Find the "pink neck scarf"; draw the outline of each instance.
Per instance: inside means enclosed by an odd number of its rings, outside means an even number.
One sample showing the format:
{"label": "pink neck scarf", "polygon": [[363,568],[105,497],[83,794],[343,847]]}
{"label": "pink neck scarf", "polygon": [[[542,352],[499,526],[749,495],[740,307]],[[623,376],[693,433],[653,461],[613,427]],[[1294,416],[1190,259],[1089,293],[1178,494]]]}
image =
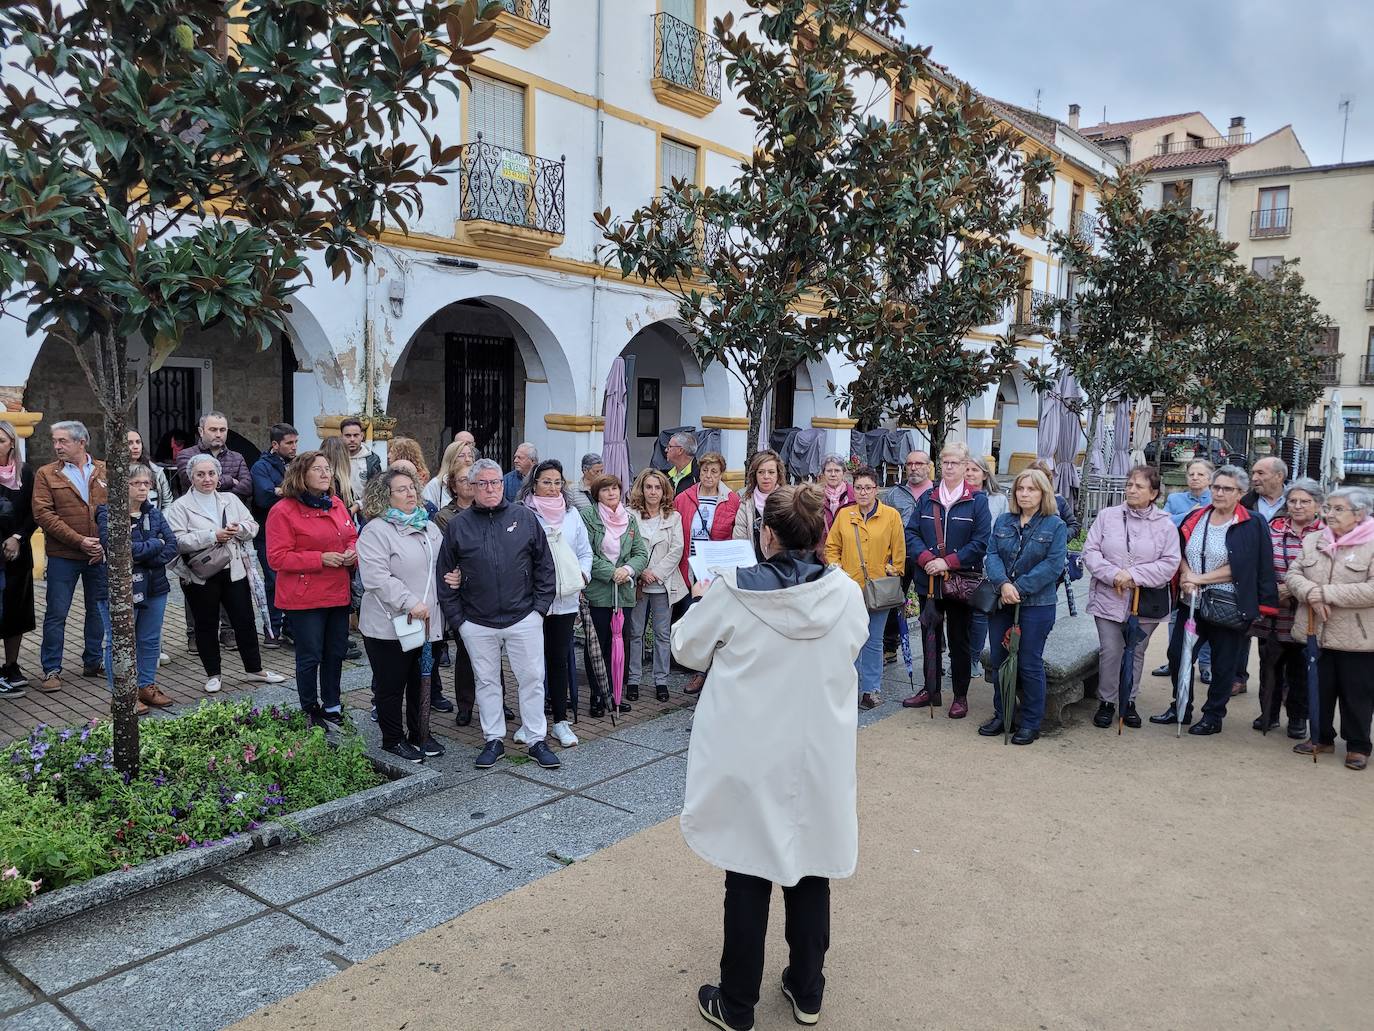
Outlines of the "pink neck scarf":
{"label": "pink neck scarf", "polygon": [[752,498],[757,514],[762,517],[768,496],[756,488],[752,494]]}
{"label": "pink neck scarf", "polygon": [[844,482],[833,488],[827,485],[824,488],[828,508],[832,515],[836,513],[841,505],[847,499],[847,486]]}
{"label": "pink neck scarf", "polygon": [[567,510],[565,501],[561,494],[555,497],[543,497],[536,494],[530,494],[526,499],[526,505],[533,510],[547,523],[556,528],[561,528]]}
{"label": "pink neck scarf", "polygon": [[957,484],[952,490],[948,488],[943,480],[939,484],[939,492],[938,496],[944,509],[949,509],[962,497],[965,484],[961,483]]}
{"label": "pink neck scarf", "polygon": [[1339,538],[1336,538],[1331,528],[1327,525],[1320,531],[1321,537],[1318,542],[1318,547],[1325,552],[1334,552],[1337,548],[1353,547],[1374,541],[1374,518],[1367,517]]}
{"label": "pink neck scarf", "polygon": [[12,451],[10,463],[6,465],[0,465],[0,484],[11,490],[18,490],[21,486],[21,469],[17,457],[17,452]]}
{"label": "pink neck scarf", "polygon": [[613,510],[598,502],[597,508],[602,520],[605,531],[601,546],[603,556],[614,564],[619,562],[621,546],[621,540],[629,525],[629,512],[622,504]]}

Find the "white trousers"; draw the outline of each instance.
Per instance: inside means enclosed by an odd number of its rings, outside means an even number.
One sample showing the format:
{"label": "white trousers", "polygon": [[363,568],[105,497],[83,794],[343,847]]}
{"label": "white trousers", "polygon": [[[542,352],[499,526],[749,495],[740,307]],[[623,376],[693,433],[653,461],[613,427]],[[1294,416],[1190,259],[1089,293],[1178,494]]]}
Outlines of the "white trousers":
{"label": "white trousers", "polygon": [[471,662],[476,683],[476,698],[484,741],[505,739],[506,731],[501,683],[501,649],[504,644],[518,687],[521,719],[531,744],[546,738],[547,726],[544,710],[545,678],[543,619],[536,611],[508,628],[490,628],[467,621],[460,626],[460,634]]}

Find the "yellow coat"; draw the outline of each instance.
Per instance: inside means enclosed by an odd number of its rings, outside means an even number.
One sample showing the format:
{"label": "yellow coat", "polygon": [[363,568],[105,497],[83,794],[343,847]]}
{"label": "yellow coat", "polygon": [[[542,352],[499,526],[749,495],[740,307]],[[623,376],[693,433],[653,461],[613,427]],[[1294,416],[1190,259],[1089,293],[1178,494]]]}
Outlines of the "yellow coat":
{"label": "yellow coat", "polygon": [[861,587],[864,579],[855,538],[855,526],[863,548],[863,557],[870,579],[886,575],[900,575],[904,570],[906,558],[904,527],[899,512],[885,503],[877,502],[877,509],[869,519],[863,519],[858,504],[842,507],[836,515],[825,544],[825,559],[828,564],[837,564]]}

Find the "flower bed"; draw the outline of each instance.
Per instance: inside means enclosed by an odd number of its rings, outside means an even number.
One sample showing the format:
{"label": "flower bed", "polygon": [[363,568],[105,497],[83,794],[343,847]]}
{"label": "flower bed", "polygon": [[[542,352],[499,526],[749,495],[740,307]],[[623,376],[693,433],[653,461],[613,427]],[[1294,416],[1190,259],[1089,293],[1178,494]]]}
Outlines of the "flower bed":
{"label": "flower bed", "polygon": [[252,831],[264,822],[376,786],[384,781],[364,752],[362,741],[350,727],[339,741],[329,740],[322,730],[309,728],[303,713],[274,706],[260,709],[247,701],[206,703],[178,718],[148,720],[141,724],[141,774],[130,782],[112,768],[111,724],[97,720],[77,730],[41,726],[0,754],[0,911],[31,901],[32,896],[186,849],[202,848]]}

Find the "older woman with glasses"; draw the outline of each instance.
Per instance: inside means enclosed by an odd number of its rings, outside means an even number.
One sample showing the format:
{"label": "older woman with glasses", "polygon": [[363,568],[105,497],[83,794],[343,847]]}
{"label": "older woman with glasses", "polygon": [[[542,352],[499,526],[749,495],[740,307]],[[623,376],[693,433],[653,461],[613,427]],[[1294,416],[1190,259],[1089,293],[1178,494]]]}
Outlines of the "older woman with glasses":
{"label": "older woman with glasses", "polygon": [[1371,752],[1371,720],[1374,715],[1374,576],[1374,519],[1370,518],[1374,497],[1366,489],[1350,487],[1332,491],[1322,509],[1326,528],[1304,538],[1301,555],[1287,576],[1288,587],[1298,602],[1294,625],[1299,634],[1313,627],[1321,649],[1319,663],[1320,712],[1311,714],[1311,738],[1293,748],[1299,755],[1334,751],[1334,715],[1338,702],[1341,714],[1341,735],[1347,743],[1346,768],[1365,771]]}
{"label": "older woman with glasses", "polygon": [[1278,615],[1262,617],[1253,624],[1250,632],[1259,642],[1261,714],[1252,723],[1254,729],[1264,731],[1277,728],[1280,702],[1285,702],[1288,716],[1287,735],[1300,741],[1307,736],[1308,708],[1306,684],[1305,631],[1294,635],[1294,613],[1297,602],[1286,582],[1287,574],[1295,565],[1302,552],[1303,543],[1309,535],[1321,533],[1325,526],[1318,514],[1326,496],[1319,484],[1309,479],[1298,479],[1290,486],[1286,511],[1272,520],[1270,527],[1279,598]]}
{"label": "older woman with glasses", "polygon": [[[1238,504],[1249,485],[1248,475],[1236,466],[1221,466],[1211,477],[1212,503],[1188,516],[1182,524],[1183,558],[1179,568],[1180,608],[1196,603],[1195,620],[1198,642],[1211,644],[1213,676],[1200,720],[1189,728],[1190,735],[1205,736],[1221,733],[1235,673],[1249,648],[1248,628],[1258,617],[1278,615],[1278,597],[1269,527],[1265,519]],[[1186,618],[1179,618],[1169,644],[1169,663],[1176,704],[1178,678],[1185,674],[1191,682],[1192,668],[1181,670]],[[1188,706],[1180,713],[1175,704],[1150,720],[1157,724],[1192,723],[1193,695],[1190,687]]]}

